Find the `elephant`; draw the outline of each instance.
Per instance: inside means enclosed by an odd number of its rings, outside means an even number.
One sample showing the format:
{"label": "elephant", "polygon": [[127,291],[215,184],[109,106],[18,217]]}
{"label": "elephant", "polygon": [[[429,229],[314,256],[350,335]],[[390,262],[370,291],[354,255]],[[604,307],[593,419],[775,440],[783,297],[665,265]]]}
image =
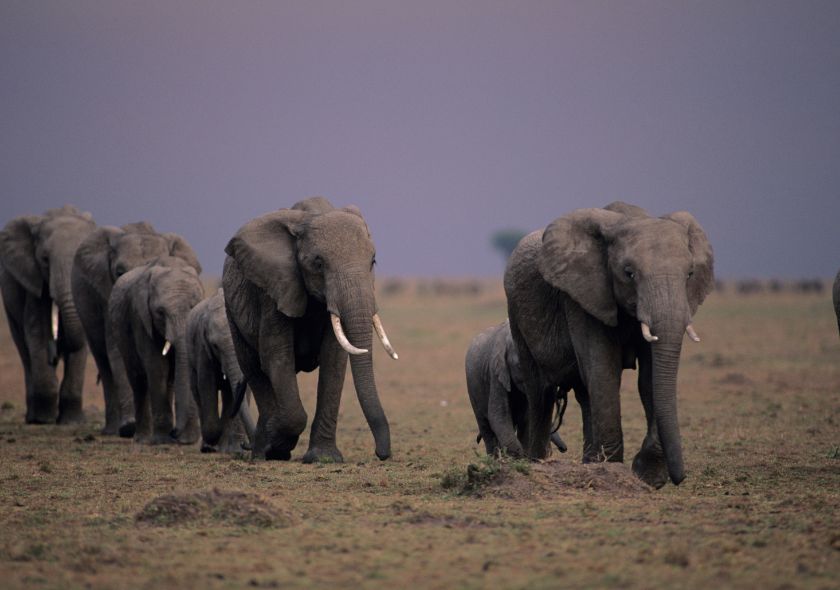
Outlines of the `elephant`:
{"label": "elephant", "polygon": [[344,460],[335,442],[337,417],[348,357],[360,405],[375,439],[375,454],[381,461],[391,456],[390,428],[378,396],[370,348],[373,329],[392,359],[398,357],[387,337],[378,314],[374,292],[375,249],[366,223],[357,207],[337,209],[324,197],[313,197],[296,203],[291,209],[281,209],[251,220],[239,229],[227,245],[223,274],[223,289],[232,338],[241,369],[253,393],[259,412],[252,455],[270,460],[289,460],[308,419],[299,397],[296,372],[319,370],[316,409],[304,463]]}
{"label": "elephant", "polygon": [[105,405],[105,423],[101,434],[132,438],[135,427],[135,414],[131,389],[113,337],[106,329],[107,305],[115,281],[122,275],[159,257],[168,255],[182,258],[200,274],[201,268],[196,255],[185,239],[174,233],[159,234],[148,222],[137,222],[118,227],[106,226],[99,228],[86,238],[76,251],[72,269],[72,293],[82,324],[88,345],[94,358],[102,385]]}
{"label": "elephant", "polygon": [[[478,426],[479,432],[476,443],[483,439],[488,456],[503,453],[512,457],[524,457],[523,449],[517,437],[517,431],[523,431],[527,405],[522,386],[525,380],[521,372],[517,349],[513,342],[508,319],[501,324],[491,327],[479,334],[472,340],[465,359],[466,378],[468,393]],[[562,452],[567,452],[567,447],[555,430],[551,435],[551,442]]]}
{"label": "elephant", "polygon": [[[255,425],[246,404],[239,403],[239,407],[234,409],[234,394],[239,393],[244,397],[246,384],[237,360],[225,309],[223,290],[219,288],[213,296],[201,302],[192,309],[187,318],[187,346],[191,390],[199,411],[202,439],[202,452],[220,451],[227,452],[240,452],[245,444],[250,445],[253,440]],[[219,391],[222,399],[222,414],[219,416]]]}
{"label": "elephant", "polygon": [[[200,431],[197,407],[190,392],[188,353],[186,328],[188,314],[204,297],[203,287],[195,267],[181,258],[164,256],[126,273],[115,282],[108,304],[108,328],[120,353],[134,397],[135,419],[136,428],[134,438],[137,443],[166,444],[172,443],[191,444],[198,440]],[[173,429],[172,403],[174,397],[176,421]]]}
{"label": "elephant", "polygon": [[583,462],[623,461],[623,438],[620,412],[619,391],[622,368],[638,368],[638,387],[647,422],[647,435],[631,466],[636,476],[658,488],[669,479],[677,486],[685,476],[677,412],[676,381],[683,336],[700,341],[691,323],[694,313],[714,286],[713,250],[701,226],[691,214],[679,211],[656,219],[634,205],[616,202],[604,208],[578,209],[555,220],[544,229],[525,236],[509,258],[504,278],[511,332],[526,380],[527,418],[519,438],[528,456],[539,458],[545,454],[555,388],[573,389],[582,413],[584,441]]}
{"label": "elephant", "polygon": [[838,271],[833,284],[833,303],[837,319],[838,327],[838,331],[840,331],[840,271]]}
{"label": "elephant", "polygon": [[[84,334],[71,293],[71,271],[74,253],[84,239],[97,228],[91,216],[68,205],[58,209],[50,209],[43,214],[17,217],[8,223],[0,234],[0,287],[11,333],[24,367],[26,410],[25,422],[38,424],[57,423],[81,423],[84,419],[82,404],[84,376],[87,353]],[[60,385],[55,370],[60,357],[65,364]]]}

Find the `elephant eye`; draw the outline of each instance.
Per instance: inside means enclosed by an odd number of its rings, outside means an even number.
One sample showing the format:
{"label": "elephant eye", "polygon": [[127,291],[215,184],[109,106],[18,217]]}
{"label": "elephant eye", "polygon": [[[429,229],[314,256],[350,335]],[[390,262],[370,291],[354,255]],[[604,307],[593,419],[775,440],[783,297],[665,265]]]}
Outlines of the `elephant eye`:
{"label": "elephant eye", "polygon": [[120,264],[116,266],[115,273],[115,274],[117,278],[118,278],[127,272],[127,270],[124,265]]}
{"label": "elephant eye", "polygon": [[321,271],[323,268],[323,260],[320,256],[316,256],[313,260],[313,266],[316,271]]}
{"label": "elephant eye", "polygon": [[688,272],[687,277],[688,278],[690,279],[694,274],[694,271],[692,270]]}
{"label": "elephant eye", "polygon": [[632,280],[635,278],[636,274],[634,270],[630,267],[625,267],[624,271],[627,277]]}
{"label": "elephant eye", "polygon": [[372,259],[371,264],[371,269],[373,269],[376,264],[376,260],[375,255]]}

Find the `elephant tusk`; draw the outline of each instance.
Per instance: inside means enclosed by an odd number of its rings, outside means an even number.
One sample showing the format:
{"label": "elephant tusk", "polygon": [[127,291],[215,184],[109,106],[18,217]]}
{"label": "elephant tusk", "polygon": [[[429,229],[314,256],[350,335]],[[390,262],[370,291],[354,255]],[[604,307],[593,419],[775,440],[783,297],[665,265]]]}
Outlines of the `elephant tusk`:
{"label": "elephant tusk", "polygon": [[58,337],[59,325],[59,309],[56,303],[53,301],[51,308],[51,329],[52,339],[56,341]]}
{"label": "elephant tusk", "polygon": [[686,332],[691,340],[695,342],[700,342],[700,338],[695,331],[692,325],[690,323],[686,328]]}
{"label": "elephant tusk", "polygon": [[658,337],[651,334],[649,326],[645,323],[641,321],[641,328],[642,334],[645,340],[650,343],[658,341]]}
{"label": "elephant tusk", "polygon": [[171,347],[171,345],[170,341],[166,340],[162,350],[162,355],[165,356],[167,355]]}
{"label": "elephant tusk", "polygon": [[373,314],[373,325],[378,336],[383,346],[390,356],[396,361],[399,357],[390,343],[386,333],[379,317],[378,314]]}
{"label": "elephant tusk", "polygon": [[331,314],[331,321],[333,330],[337,340],[343,349],[350,354],[355,355],[365,354],[369,350],[358,348],[352,345],[347,338],[342,328],[340,319],[336,314]]}

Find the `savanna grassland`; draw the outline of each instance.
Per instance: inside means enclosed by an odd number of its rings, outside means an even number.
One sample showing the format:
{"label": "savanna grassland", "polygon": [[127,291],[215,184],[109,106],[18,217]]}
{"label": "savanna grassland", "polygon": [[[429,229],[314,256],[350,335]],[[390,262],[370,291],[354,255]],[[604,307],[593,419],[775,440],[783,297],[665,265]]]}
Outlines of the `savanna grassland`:
{"label": "savanna grassland", "polygon": [[[2,588],[230,588],[234,587],[613,588],[838,588],[840,577],[840,343],[829,294],[712,294],[695,319],[702,343],[685,342],[680,373],[679,408],[688,477],[682,486],[648,490],[622,466],[581,466],[580,411],[572,399],[561,431],[570,451],[541,464],[485,460],[464,384],[463,354],[474,333],[505,318],[504,294],[496,283],[476,293],[438,293],[409,286],[405,291],[379,295],[380,312],[401,360],[392,362],[380,348],[375,351],[378,386],[391,426],[394,457],[383,463],[374,458],[372,440],[348,377],[337,429],[345,464],[303,465],[300,461],[308,441],[302,438],[290,463],[253,461],[245,457],[199,453],[197,448],[139,446],[125,440],[100,436],[102,399],[91,360],[84,395],[89,422],[82,427],[24,426],[22,369],[5,325],[0,325],[0,580]],[[644,436],[644,418],[633,372],[626,372],[621,397],[628,464]],[[310,419],[314,412],[315,379],[305,374],[300,386]]]}

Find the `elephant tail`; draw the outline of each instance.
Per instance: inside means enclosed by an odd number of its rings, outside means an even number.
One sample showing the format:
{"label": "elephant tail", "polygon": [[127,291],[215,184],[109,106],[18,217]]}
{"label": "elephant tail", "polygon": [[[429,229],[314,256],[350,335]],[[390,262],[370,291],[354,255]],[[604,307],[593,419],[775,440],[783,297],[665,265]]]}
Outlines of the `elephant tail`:
{"label": "elephant tail", "polygon": [[247,381],[243,379],[237,384],[230,411],[225,412],[228,417],[231,418],[235,417],[238,413],[244,399],[247,386]]}

